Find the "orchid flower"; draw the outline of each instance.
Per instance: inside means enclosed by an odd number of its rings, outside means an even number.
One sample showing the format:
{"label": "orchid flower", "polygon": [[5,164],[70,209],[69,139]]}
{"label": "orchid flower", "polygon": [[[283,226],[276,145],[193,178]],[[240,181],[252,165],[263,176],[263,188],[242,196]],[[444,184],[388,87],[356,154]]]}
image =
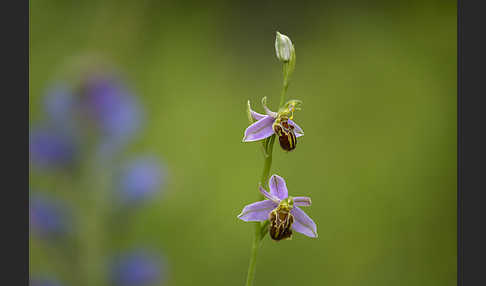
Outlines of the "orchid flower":
{"label": "orchid flower", "polygon": [[275,174],[270,177],[269,182],[270,194],[263,187],[259,186],[259,191],[268,199],[257,202],[245,206],[238,218],[244,221],[270,221],[269,232],[272,239],[276,240],[287,239],[291,238],[292,233],[292,229],[309,237],[317,238],[317,227],[313,220],[302,210],[299,207],[312,205],[310,197],[289,197],[285,181],[282,177]]}
{"label": "orchid flower", "polygon": [[295,110],[299,110],[298,106],[301,102],[297,100],[291,100],[285,104],[285,106],[278,112],[271,111],[266,105],[266,98],[264,97],[262,101],[262,104],[266,114],[261,114],[256,112],[251,109],[249,100],[248,103],[248,112],[252,119],[257,120],[245,130],[244,135],[243,142],[251,142],[261,140],[276,134],[279,138],[280,145],[284,150],[289,151],[293,150],[296,146],[297,142],[297,138],[304,135],[303,129],[293,121],[293,114]]}

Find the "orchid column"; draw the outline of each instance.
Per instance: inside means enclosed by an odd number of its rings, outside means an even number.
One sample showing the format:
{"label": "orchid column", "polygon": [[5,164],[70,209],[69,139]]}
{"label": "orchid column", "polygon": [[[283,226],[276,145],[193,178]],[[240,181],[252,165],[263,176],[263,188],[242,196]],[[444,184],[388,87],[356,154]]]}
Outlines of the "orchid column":
{"label": "orchid column", "polygon": [[[304,135],[303,129],[293,121],[294,113],[302,102],[298,100],[286,100],[286,94],[291,74],[294,70],[296,58],[295,49],[290,39],[277,31],[275,43],[276,55],[279,61],[283,63],[283,85],[281,93],[279,108],[277,112],[271,111],[267,106],[266,96],[261,100],[265,114],[261,114],[252,110],[249,101],[247,109],[250,126],[245,130],[243,142],[261,141],[264,160],[264,165],[258,188],[260,193],[258,198],[263,200],[245,206],[238,218],[244,221],[255,222],[255,230],[246,282],[247,286],[252,285],[255,273],[257,252],[265,235],[269,233],[271,238],[276,241],[291,239],[292,230],[310,237],[317,237],[317,228],[313,220],[298,206],[311,206],[311,199],[307,197],[295,197],[289,196],[285,180],[281,177],[275,174],[269,178],[272,163],[273,145],[277,136],[282,149],[287,152],[294,150],[297,144],[297,138]],[[268,193],[264,188],[270,189]]]}

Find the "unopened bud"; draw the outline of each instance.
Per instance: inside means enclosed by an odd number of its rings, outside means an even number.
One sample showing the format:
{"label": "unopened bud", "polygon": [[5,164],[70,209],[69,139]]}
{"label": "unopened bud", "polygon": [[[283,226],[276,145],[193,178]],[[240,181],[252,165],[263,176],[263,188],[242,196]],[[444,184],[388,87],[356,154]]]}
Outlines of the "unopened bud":
{"label": "unopened bud", "polygon": [[295,53],[293,45],[289,37],[280,33],[277,30],[276,35],[275,45],[276,55],[279,60],[283,62],[288,62],[292,59],[292,54]]}

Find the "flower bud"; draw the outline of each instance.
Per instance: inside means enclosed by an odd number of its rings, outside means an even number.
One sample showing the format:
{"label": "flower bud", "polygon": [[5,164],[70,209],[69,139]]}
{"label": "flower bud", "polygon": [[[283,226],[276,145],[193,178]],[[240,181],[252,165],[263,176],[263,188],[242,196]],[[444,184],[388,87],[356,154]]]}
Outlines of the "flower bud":
{"label": "flower bud", "polygon": [[279,60],[280,61],[285,62],[289,62],[291,59],[294,53],[295,53],[293,45],[289,37],[280,33],[277,30],[276,35],[275,45],[276,55]]}

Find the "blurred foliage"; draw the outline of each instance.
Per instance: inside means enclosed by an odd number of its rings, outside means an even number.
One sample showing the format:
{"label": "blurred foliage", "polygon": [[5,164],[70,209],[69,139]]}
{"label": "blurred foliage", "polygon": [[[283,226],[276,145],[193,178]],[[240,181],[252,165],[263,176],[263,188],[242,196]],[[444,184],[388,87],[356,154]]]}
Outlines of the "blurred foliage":
{"label": "blurred foliage", "polygon": [[[274,54],[274,32],[278,30],[290,36],[296,48],[297,62],[288,95],[305,103],[296,118],[305,131],[295,151],[285,154],[276,148],[272,172],[285,176],[290,192],[313,197],[313,206],[305,210],[317,223],[320,237],[314,240],[297,234],[292,241],[275,242],[266,240],[259,255],[255,285],[456,285],[456,1],[333,2],[231,1],[212,4],[201,1],[59,1],[30,1],[30,120],[35,123],[41,116],[42,102],[50,83],[67,76],[72,63],[95,56],[114,64],[131,82],[146,110],[146,126],[129,148],[128,154],[151,150],[166,161],[170,171],[166,194],[135,214],[137,222],[113,243],[122,247],[135,241],[156,246],[164,252],[169,266],[166,285],[242,285],[245,280],[253,227],[235,218],[242,207],[257,197],[256,184],[263,166],[259,145],[240,143],[247,124],[245,105],[249,98],[255,107],[267,95],[271,109],[277,107],[281,81],[281,70]],[[30,247],[31,268],[52,270],[47,249],[34,241]]]}

